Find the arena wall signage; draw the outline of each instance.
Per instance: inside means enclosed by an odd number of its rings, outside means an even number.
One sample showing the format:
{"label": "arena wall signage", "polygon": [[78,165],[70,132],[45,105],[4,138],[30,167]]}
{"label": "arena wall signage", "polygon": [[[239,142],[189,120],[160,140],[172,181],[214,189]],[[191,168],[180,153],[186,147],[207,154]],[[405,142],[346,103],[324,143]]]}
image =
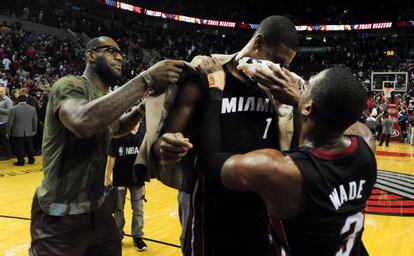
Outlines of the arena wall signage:
{"label": "arena wall signage", "polygon": [[[133,12],[144,15],[149,16],[189,23],[211,26],[234,28],[250,29],[255,30],[259,24],[240,22],[213,20],[192,17],[146,9],[142,7],[136,6],[113,0],[96,0],[98,3],[127,11]],[[354,31],[363,30],[386,29],[397,27],[397,28],[414,27],[414,19],[409,21],[400,21],[395,23],[391,22],[370,23],[360,24],[352,24],[354,25],[347,24],[335,25],[327,24],[299,25],[295,27],[299,31]]]}
{"label": "arena wall signage", "polygon": [[390,117],[393,122],[393,131],[391,137],[392,140],[397,141],[401,141],[401,131],[397,119],[398,121],[398,108],[396,104],[388,104],[387,112],[390,116]]}

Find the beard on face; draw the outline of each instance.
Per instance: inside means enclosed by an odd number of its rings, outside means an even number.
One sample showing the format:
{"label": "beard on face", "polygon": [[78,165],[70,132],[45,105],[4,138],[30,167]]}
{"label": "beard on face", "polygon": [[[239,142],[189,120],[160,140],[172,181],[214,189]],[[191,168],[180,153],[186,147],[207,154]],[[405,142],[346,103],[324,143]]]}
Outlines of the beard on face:
{"label": "beard on face", "polygon": [[122,76],[119,74],[113,69],[111,67],[108,63],[103,57],[99,57],[96,61],[96,73],[100,76],[103,81],[108,83],[120,78]]}

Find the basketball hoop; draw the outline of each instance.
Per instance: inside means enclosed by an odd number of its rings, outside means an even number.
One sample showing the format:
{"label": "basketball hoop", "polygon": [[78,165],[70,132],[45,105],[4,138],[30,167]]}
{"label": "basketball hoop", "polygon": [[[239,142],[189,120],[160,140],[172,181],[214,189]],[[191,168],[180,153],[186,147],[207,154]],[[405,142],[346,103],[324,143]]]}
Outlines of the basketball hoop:
{"label": "basketball hoop", "polygon": [[394,88],[390,87],[389,88],[385,87],[383,88],[384,94],[384,96],[387,98],[391,98],[391,94],[393,90],[394,92]]}

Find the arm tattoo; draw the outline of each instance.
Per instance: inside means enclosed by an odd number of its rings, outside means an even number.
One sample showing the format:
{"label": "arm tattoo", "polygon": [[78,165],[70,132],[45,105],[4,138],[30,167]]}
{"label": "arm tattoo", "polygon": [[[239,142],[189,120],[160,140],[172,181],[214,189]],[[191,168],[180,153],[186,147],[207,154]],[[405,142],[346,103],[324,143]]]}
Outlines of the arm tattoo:
{"label": "arm tattoo", "polygon": [[120,117],[124,113],[134,105],[142,97],[145,92],[147,88],[145,82],[141,76],[137,76],[125,84],[119,89],[98,99],[88,103],[84,106],[82,111],[84,116],[83,120],[87,120],[90,124],[89,129],[98,129],[108,125],[112,123]]}

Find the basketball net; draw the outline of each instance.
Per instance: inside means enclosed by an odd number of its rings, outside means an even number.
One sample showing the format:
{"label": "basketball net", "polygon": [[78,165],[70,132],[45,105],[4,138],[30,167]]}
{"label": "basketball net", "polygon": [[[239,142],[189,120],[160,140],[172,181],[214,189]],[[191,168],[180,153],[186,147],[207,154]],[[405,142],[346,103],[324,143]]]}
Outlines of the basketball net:
{"label": "basketball net", "polygon": [[391,94],[393,90],[394,92],[394,88],[390,87],[390,88],[385,87],[383,88],[384,94],[384,96],[387,98],[391,98]]}

